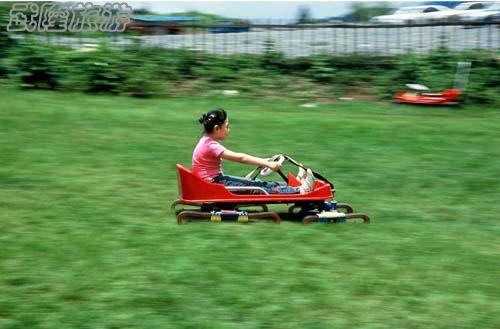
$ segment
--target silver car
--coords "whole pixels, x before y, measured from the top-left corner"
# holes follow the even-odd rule
[[[452,9],[443,11],[435,12],[430,20],[432,22],[456,22],[460,20],[459,16],[463,14],[465,15],[473,13],[478,12],[487,8],[493,4],[490,2],[465,2],[461,3]]]
[[[482,10],[475,11],[470,13],[466,13],[459,15],[460,21],[465,22],[496,22],[500,21],[500,3],[494,3],[486,9]]]
[[[410,24],[422,24],[431,22],[435,14],[439,12],[450,11],[452,10],[448,7],[437,5],[429,5],[427,6],[423,6],[403,7],[397,10],[394,14],[390,15],[376,16],[370,19],[370,23],[377,24],[393,24],[397,25]]]

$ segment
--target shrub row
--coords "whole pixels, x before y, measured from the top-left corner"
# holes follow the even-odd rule
[[[177,87],[187,81],[202,81],[202,89],[230,88],[235,85],[244,90],[255,90],[269,83],[270,87],[285,84],[284,79],[292,83],[295,78],[305,79],[317,85],[345,90],[352,87],[363,87],[380,98],[388,98],[407,83],[421,83],[437,90],[452,87],[457,61],[472,61],[472,68],[468,88],[469,101],[477,103],[494,103],[500,100],[494,88],[500,84],[499,56],[493,53],[481,52],[451,52],[443,48],[425,55],[408,54],[399,56],[370,56],[366,55],[336,56],[321,55],[296,58],[286,58],[280,53],[275,51],[272,42],[268,42],[265,55],[248,55],[218,56],[192,51],[142,47],[139,43],[124,49],[113,49],[102,43],[94,51],[79,51],[58,47],[39,44],[32,39],[27,38],[8,49],[7,58],[0,63],[3,67],[0,71],[24,88],[42,88],[123,94],[142,97],[175,95]]]

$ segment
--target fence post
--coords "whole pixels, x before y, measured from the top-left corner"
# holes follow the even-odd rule
[[[227,32],[226,34],[223,30],[222,35],[223,33],[223,55],[227,55]]]
[[[332,27],[332,44],[333,50],[332,55],[336,55],[337,54],[336,43],[336,35],[335,33],[336,31],[334,27]]]
[[[408,27],[408,45],[407,49],[408,53],[411,53],[412,51],[412,37],[411,39],[412,33],[412,28],[410,27]]]
[[[477,30],[477,39],[476,37],[477,41],[476,46],[479,51],[480,47],[480,31],[481,27],[478,27]]]
[[[492,34],[491,29],[493,25],[491,24],[489,25],[488,26],[488,44],[487,48],[488,50],[492,50],[491,44],[492,40],[491,38]]]
[[[364,41],[363,39],[363,47],[362,52],[365,53],[367,52],[368,46],[367,33],[367,29],[366,27],[362,27],[363,37]]]
[[[389,39],[389,28],[386,27],[385,30],[385,40],[386,46],[386,50],[390,55]]]
[[[353,28],[353,33],[354,49],[354,54],[357,54],[358,47],[357,36],[357,29],[355,28]]]

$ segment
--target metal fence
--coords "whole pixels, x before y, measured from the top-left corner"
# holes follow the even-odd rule
[[[292,25],[260,24],[250,25],[247,32],[211,33],[207,26],[197,25],[184,26],[180,34],[172,35],[141,35],[132,37],[118,32],[107,38],[112,47],[125,47],[133,43],[133,39],[139,40],[142,47],[157,47],[175,49],[187,49],[222,55],[239,54],[261,54],[271,47],[289,57],[305,56],[321,54],[338,55],[358,53],[358,54],[391,55],[410,52],[417,53],[425,53],[443,46],[455,51],[479,49],[491,51],[500,51],[500,23],[485,24],[455,24],[390,26],[368,25]],[[46,35],[38,37],[43,41],[53,44],[60,44],[82,49],[96,43],[96,38],[55,37]]]

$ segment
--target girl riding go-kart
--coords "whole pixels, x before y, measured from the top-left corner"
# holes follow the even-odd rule
[[[219,221],[227,219],[235,219],[239,221],[245,221],[256,218],[272,218],[275,222],[279,223],[281,219],[277,213],[268,211],[266,204],[279,203],[293,204],[288,211],[293,215],[296,208],[300,210],[297,214],[305,223],[318,222],[340,222],[349,219],[359,218],[368,223],[370,218],[366,215],[352,213],[352,209],[349,205],[341,204],[337,205],[333,198],[334,186],[324,178],[286,155],[277,155],[269,159],[265,159],[242,153],[230,151],[220,144],[229,134],[229,120],[225,111],[221,109],[216,109],[203,115],[199,121],[204,127],[204,134],[196,146],[193,153],[191,171],[181,165],[177,164],[180,199],[171,204],[173,209],[179,204],[200,206],[200,210],[182,210],[177,212],[178,223],[183,224],[188,218],[207,219],[214,221]],[[223,173],[221,165],[221,159],[254,165],[258,166],[245,177],[228,176]],[[296,177],[289,173],[287,178],[281,170],[282,165],[285,160],[298,167],[299,171]],[[273,182],[256,179],[260,175],[267,176],[274,171],[278,172],[285,182]],[[253,212],[239,211],[240,207],[258,205],[263,208],[263,212]],[[338,212],[336,208],[345,209],[348,213]]]

